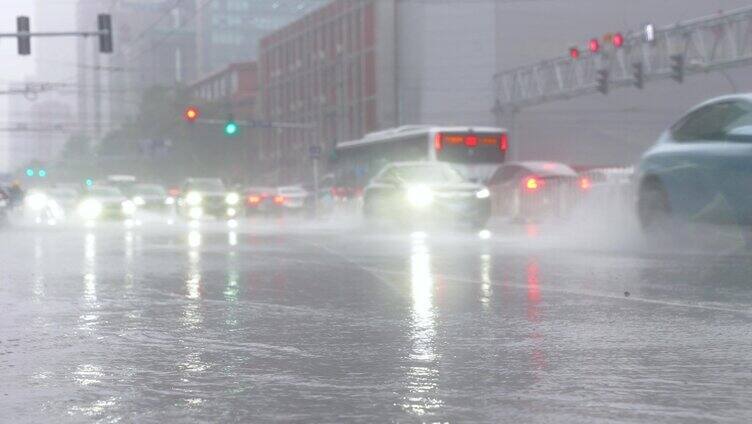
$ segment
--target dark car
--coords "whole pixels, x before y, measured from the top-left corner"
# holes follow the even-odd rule
[[[327,215],[337,211],[342,212],[351,212],[355,209],[359,199],[362,197],[363,190],[361,189],[340,183],[334,174],[328,174],[321,179],[316,190],[313,186],[302,186],[309,194],[306,198],[306,203],[305,208],[310,212],[315,212],[319,215]]]
[[[236,216],[240,207],[240,194],[233,192],[229,192],[220,178],[190,178],[186,180],[181,188],[181,196],[178,200],[178,210],[182,215],[191,219],[199,219],[205,216],[212,216],[218,218],[232,218]]]
[[[428,223],[461,224],[475,228],[483,228],[490,216],[490,194],[488,189],[482,185],[470,181],[448,164],[436,162],[403,162],[386,165],[371,181],[364,191],[363,213],[367,219],[382,218],[403,224]]]
[[[266,214],[274,212],[279,207],[274,201],[276,189],[269,187],[248,187],[243,194],[243,203],[246,214],[252,214],[257,213]]]

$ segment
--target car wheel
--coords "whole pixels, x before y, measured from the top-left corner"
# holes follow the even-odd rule
[[[637,209],[639,222],[644,233],[649,234],[665,234],[670,231],[671,223],[671,211],[667,193],[661,184],[656,181],[647,181],[640,189],[638,197]]]

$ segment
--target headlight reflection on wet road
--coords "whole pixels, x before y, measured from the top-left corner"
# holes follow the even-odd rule
[[[202,236],[199,231],[191,230],[188,235],[188,261],[187,272],[185,282],[185,295],[188,300],[184,307],[182,323],[184,327],[195,329],[198,326],[203,322],[203,318],[200,307],[201,293],[201,252]]]
[[[492,287],[491,276],[492,272],[491,267],[491,256],[488,254],[482,254],[480,257],[480,267],[481,289],[481,296],[480,300],[484,310],[488,310],[490,306],[490,302],[492,293]]]
[[[403,399],[403,408],[416,415],[424,415],[431,412],[442,405],[442,401],[435,397],[439,376],[435,346],[436,331],[434,299],[434,281],[431,269],[431,260],[429,248],[426,243],[427,235],[421,232],[416,232],[411,235],[410,279],[412,303],[411,322],[411,337],[412,345],[409,360],[410,364],[407,373],[407,387],[410,393],[407,398]]]

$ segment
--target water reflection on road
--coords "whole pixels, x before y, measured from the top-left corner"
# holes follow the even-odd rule
[[[608,405],[653,411],[646,421],[661,421],[663,411],[676,407],[682,394],[700,404],[687,417],[714,418],[702,412],[725,404],[729,423],[742,421],[749,365],[748,272],[739,269],[740,258],[707,267],[686,258],[647,258],[569,255],[526,246],[547,237],[543,229],[521,227],[505,242],[495,230],[490,240],[475,235],[407,234],[368,237],[332,231],[280,233],[203,225],[150,234],[143,227],[109,229],[93,228],[58,235],[38,232],[20,242],[29,262],[7,261],[13,256],[0,251],[13,279],[0,272],[0,290],[20,305],[10,315],[26,314],[0,329],[0,370],[25,387],[13,400],[21,411],[43,403],[45,418],[67,414],[71,421],[98,420],[107,422],[154,421],[447,422],[529,422],[533,410],[554,418],[562,410],[571,411],[572,422],[600,422],[613,417],[566,404],[572,399],[585,399],[607,411]],[[646,395],[645,381],[656,381],[662,397]],[[33,323],[18,336],[17,322]]]
[[[416,415],[423,415],[432,412],[441,406],[442,401],[436,397],[439,375],[437,364],[439,360],[435,351],[436,325],[436,311],[434,305],[434,280],[431,268],[431,256],[429,248],[426,242],[426,233],[416,232],[411,235],[410,274],[410,281],[412,305],[411,314],[411,349],[409,357],[409,366],[406,372],[408,396],[404,401],[403,407]]]

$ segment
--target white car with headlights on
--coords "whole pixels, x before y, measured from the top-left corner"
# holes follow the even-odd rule
[[[228,191],[220,178],[189,178],[184,183],[181,189],[181,196],[178,200],[178,210],[183,216],[192,220],[198,220],[208,216],[231,219],[239,215],[242,207],[240,194],[232,191]]]
[[[114,220],[129,219],[133,217],[138,207],[122,193],[118,188],[111,186],[93,186],[84,192],[77,206],[77,212],[80,218],[86,221],[107,220]]]
[[[128,192],[130,199],[140,210],[163,214],[173,213],[176,201],[175,198],[169,195],[165,188],[157,184],[148,184],[142,183],[140,184],[135,184]]]
[[[387,165],[371,181],[364,191],[363,213],[367,219],[380,218],[403,224],[427,223],[454,224],[475,228],[483,228],[490,217],[490,191],[484,186],[470,181],[448,164],[437,162],[400,162]]]
[[[27,192],[24,200],[25,214],[34,222],[38,224],[46,224],[53,225],[65,219],[66,215],[66,211],[61,204],[53,195],[52,191],[39,188],[35,188]]]

